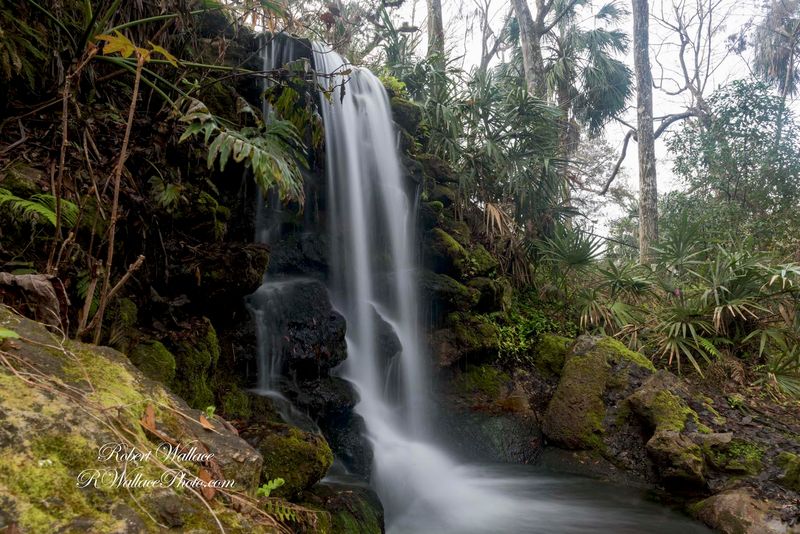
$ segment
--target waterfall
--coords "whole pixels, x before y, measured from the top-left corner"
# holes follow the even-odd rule
[[[388,97],[380,80],[371,71],[350,66],[340,55],[315,42],[314,59],[321,86],[326,89],[321,99],[326,138],[329,226],[332,237],[331,278],[330,287],[335,304],[348,322],[348,357],[342,369],[343,376],[354,384],[362,398],[355,410],[363,416],[374,451],[373,483],[384,505],[390,531],[416,532],[485,530],[497,516],[509,516],[508,501],[485,491],[485,479],[454,462],[430,442],[427,417],[431,412],[426,355],[422,347],[415,276],[414,231],[414,210],[396,148],[396,139]],[[377,334],[376,321],[381,318],[394,327],[403,349],[398,362],[385,367],[376,357]]]

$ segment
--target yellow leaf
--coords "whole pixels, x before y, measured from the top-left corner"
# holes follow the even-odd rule
[[[153,53],[157,53],[162,55],[173,67],[178,67],[178,62],[177,58],[167,51],[167,50],[160,46],[148,41]]]
[[[133,54],[137,47],[126,37],[116,30],[114,36],[106,34],[97,35],[94,39],[106,41],[106,43],[103,48],[104,54],[108,55],[118,51],[123,58],[128,58]]]

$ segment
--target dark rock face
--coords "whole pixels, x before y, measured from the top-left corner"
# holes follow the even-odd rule
[[[376,493],[368,487],[361,485],[348,485],[329,483],[321,483],[302,495],[303,501],[314,507],[320,507],[330,513],[330,525],[319,525],[319,528],[310,532],[321,532],[359,534],[384,534],[384,514],[383,507]],[[298,533],[302,534],[308,531],[301,527]]]
[[[264,321],[265,330],[273,342],[272,349],[280,352],[279,360],[283,362],[284,368],[282,372],[301,378],[314,378],[326,375],[330,369],[342,362],[346,356],[345,332],[346,328],[344,318],[332,308],[326,288],[320,281],[309,279],[296,279],[266,284],[248,298],[252,307],[263,314],[260,320],[256,312],[256,320]]]
[[[543,439],[541,431],[532,417],[514,413],[493,413],[477,410],[453,411],[447,413],[443,422],[449,439],[455,445],[455,451],[466,460],[521,464],[529,464],[535,461],[542,449]]]
[[[302,380],[287,385],[285,395],[297,408],[308,413],[323,432],[332,450],[350,472],[365,479],[369,478],[373,455],[371,447],[364,437],[365,429],[363,418],[352,410],[358,401],[358,395],[350,383],[337,377],[321,377],[313,380]]]
[[[268,273],[284,276],[296,275],[322,278],[328,273],[328,252],[329,246],[324,234],[317,232],[303,232],[290,235],[274,244],[270,248],[271,255]]]

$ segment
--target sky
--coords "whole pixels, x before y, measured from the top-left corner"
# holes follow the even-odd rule
[[[688,16],[697,14],[699,3],[706,6],[711,2],[716,3],[712,20],[716,33],[712,40],[710,64],[716,67],[711,73],[704,93],[706,97],[719,87],[736,79],[747,77],[751,71],[747,59],[728,52],[725,42],[728,36],[736,33],[748,22],[759,19],[762,9],[759,0],[652,0],[650,4],[651,15],[650,28],[650,58],[655,84],[664,87],[654,89],[654,118],[684,111],[689,100],[688,95],[668,95],[677,88],[670,79],[680,78],[679,46],[677,35],[657,19],[670,23],[675,20],[674,8],[683,9]],[[452,55],[463,58],[463,66],[468,69],[480,61],[480,30],[475,19],[476,0],[442,0],[443,5],[447,43]],[[667,132],[656,140],[657,171],[660,193],[676,189],[680,186],[672,171],[672,165],[665,143]],[[395,15],[401,20],[421,28],[422,33],[426,33],[426,0],[407,0]],[[638,191],[637,146],[631,140],[623,166],[624,172],[618,179],[626,180],[631,190]],[[612,120],[603,133],[618,155],[621,150],[623,140],[628,127]],[[491,0],[492,26],[498,32],[510,7],[510,0]],[[606,233],[609,219],[620,215],[617,209],[598,216],[598,231]],[[622,118],[627,124],[636,125],[635,96]],[[628,15],[619,27],[631,35],[632,22]],[[623,59],[633,70],[633,58],[630,51]],[[595,2],[588,10],[599,8],[605,2]],[[630,6],[626,1],[619,4],[630,11]],[[584,24],[593,24],[592,19],[587,17]],[[674,123],[669,130],[674,130],[680,123]],[[529,1],[532,11],[536,5]]]

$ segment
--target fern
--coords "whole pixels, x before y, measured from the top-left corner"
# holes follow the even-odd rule
[[[13,214],[34,222],[45,221],[56,227],[56,200],[53,195],[43,194],[36,194],[26,200],[18,197],[8,190],[0,188],[0,206],[7,204]],[[66,228],[71,228],[76,225],[79,211],[78,207],[74,203],[61,199],[61,223]]]
[[[302,204],[304,200],[301,168],[307,168],[307,162],[303,153],[304,145],[296,129],[289,121],[273,120],[266,125],[260,124],[256,127],[245,127],[238,130],[230,129],[220,125],[215,116],[211,114],[203,103],[197,100],[191,100],[188,111],[179,119],[188,125],[180,141],[202,134],[205,144],[209,143],[207,159],[208,167],[213,168],[218,161],[220,170],[224,170],[230,159],[251,169],[256,183],[265,191],[276,186],[282,199],[296,201]]]
[[[271,492],[285,484],[285,480],[282,478],[276,478],[269,481],[263,484],[257,489],[256,494],[257,497],[261,496],[268,497],[270,496]]]

